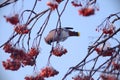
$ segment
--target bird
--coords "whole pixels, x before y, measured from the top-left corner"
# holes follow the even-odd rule
[[[50,45],[52,44],[50,43],[57,42],[57,43],[65,41],[68,37],[76,36],[80,36],[80,33],[75,31],[70,30],[74,28],[70,27],[62,27],[64,28],[60,28],[52,29],[45,38],[44,38],[46,43]]]

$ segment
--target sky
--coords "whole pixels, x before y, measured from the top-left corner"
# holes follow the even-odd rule
[[[97,3],[100,10],[95,13],[95,15],[89,17],[85,17],[78,15],[78,12],[77,12],[79,8],[76,8],[72,6],[71,5],[70,0],[67,7],[61,18],[63,27],[68,26],[75,28],[72,30],[80,32],[80,36],[78,37],[71,37],[69,38],[65,41],[61,43],[68,51],[68,53],[67,54],[62,56],[63,57],[58,57],[52,56],[51,59],[51,64],[55,69],[59,71],[59,75],[46,79],[47,80],[61,80],[61,79],[67,71],[70,68],[68,67],[74,66],[78,63],[84,58],[87,53],[87,49],[88,47],[91,43],[93,41],[92,38],[93,37],[95,38],[99,36],[99,33],[95,31],[96,27],[108,16],[113,13],[119,12],[120,11],[120,7],[119,6],[120,0],[97,0]],[[5,70],[2,65],[2,61],[4,61],[9,58],[9,55],[7,54],[0,48],[0,80],[24,80],[24,77],[27,76],[31,75],[35,75],[35,71],[39,73],[40,69],[46,66],[48,57],[50,53],[49,52],[51,48],[51,46],[46,44],[44,40],[44,38],[50,30],[55,28],[56,24],[55,23],[56,17],[56,13],[54,10],[52,13],[50,22],[49,22],[47,27],[44,32],[40,47],[41,49],[40,55],[37,58],[37,64],[36,69],[34,72],[32,67],[27,66],[23,68],[22,67],[17,71],[15,71]],[[0,9],[0,45],[1,45],[8,40],[9,37],[11,36],[13,28],[11,24],[7,23],[3,17],[5,15],[9,15],[13,14],[13,5],[10,5]],[[30,0],[24,0],[23,4],[22,1],[23,0],[20,0],[20,4],[19,1],[14,8],[15,8],[15,12],[18,12],[22,10],[20,9],[31,9],[33,6],[34,0],[28,1]],[[47,0],[42,0],[42,2],[38,2],[38,5],[35,10],[36,12],[40,12],[42,10],[47,9],[47,8],[46,4]],[[35,26],[37,27],[33,30],[35,31],[40,26],[41,22],[39,21]],[[72,76],[67,77],[67,80],[73,80],[70,78],[76,74],[72,74]],[[62,3],[61,3],[59,7],[62,7]],[[120,23],[116,24],[119,25],[120,25]],[[3,0],[0,1],[1,3]],[[35,36],[34,34],[33,37]],[[118,37],[120,37],[119,35]]]

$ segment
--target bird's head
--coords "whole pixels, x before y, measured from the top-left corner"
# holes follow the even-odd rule
[[[51,40],[44,38],[46,43],[50,45],[51,45],[52,41],[53,40]]]

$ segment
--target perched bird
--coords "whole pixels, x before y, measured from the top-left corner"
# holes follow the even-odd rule
[[[74,28],[69,27],[65,27],[63,28],[59,28],[51,30],[45,38],[45,42],[50,45],[51,45],[52,42],[60,42],[65,40],[69,37],[74,36],[79,36],[81,34],[78,32],[73,31],[69,30]]]

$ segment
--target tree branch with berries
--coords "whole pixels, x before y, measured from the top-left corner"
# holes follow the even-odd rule
[[[68,49],[64,47],[65,46],[60,43],[63,42],[68,38],[74,36],[79,37],[80,33],[76,31],[71,31],[74,29],[71,27],[62,27],[63,23],[62,22],[64,21],[62,17],[67,9],[68,9],[69,2],[72,6],[78,10],[78,15],[82,17],[91,17],[96,14],[97,11],[99,11],[99,7],[97,5],[97,0],[73,0],[70,2],[70,0],[49,0],[47,1],[45,7],[47,8],[37,11],[36,10],[38,4],[42,4],[42,0],[34,0],[34,1],[33,5],[31,9],[20,9],[21,11],[20,12],[16,12],[13,7],[13,13],[9,15],[3,15],[3,19],[5,19],[7,24],[11,25],[13,29],[11,33],[11,35],[8,39],[8,40],[1,44],[0,43],[0,48],[4,51],[5,55],[9,55],[9,57],[6,61],[2,61],[2,64],[5,70],[17,71],[21,68],[23,68],[27,66],[33,66],[35,71],[37,65],[36,63],[39,55],[43,55],[41,54],[42,42],[43,34],[45,34],[45,30],[49,28],[48,24],[49,24],[51,19],[53,19],[52,14],[53,14],[57,15],[56,20],[57,21],[52,23],[54,23],[53,31],[52,29],[44,39],[47,44],[50,45],[50,51],[48,51],[49,55],[48,57],[44,57],[48,59],[47,60],[46,66],[43,67],[36,76],[33,75],[24,77],[25,80],[44,80],[47,78],[53,77],[57,75],[59,75],[59,71],[52,66],[51,61],[52,56],[59,57],[63,57],[61,56],[66,55],[69,53]],[[74,66],[70,66],[70,67],[61,80],[66,80],[66,78],[75,72],[79,74],[72,77],[71,78],[71,79],[76,80],[101,80],[99,79],[106,80],[119,80],[120,78],[120,61],[119,63],[120,57],[120,40],[118,37],[120,33],[120,27],[115,25],[115,23],[120,21],[120,12],[110,14],[101,24],[96,27],[96,31],[97,33],[101,33],[96,39],[93,44],[89,45],[88,47],[88,51],[85,57]],[[7,6],[10,5],[16,6],[15,4],[19,3],[20,0],[6,0],[1,3],[0,4],[0,8],[2,9]],[[117,42],[115,43],[117,44],[111,45],[111,41]],[[103,62],[99,63],[101,59],[105,59]],[[101,74],[95,79],[96,74],[97,74]],[[92,67],[88,68],[87,67],[85,67],[90,65]],[[96,55],[98,55],[93,57],[94,53]],[[60,7],[61,4],[64,7]],[[39,24],[39,27],[35,25]],[[23,2],[24,4],[24,0],[21,0]]]

